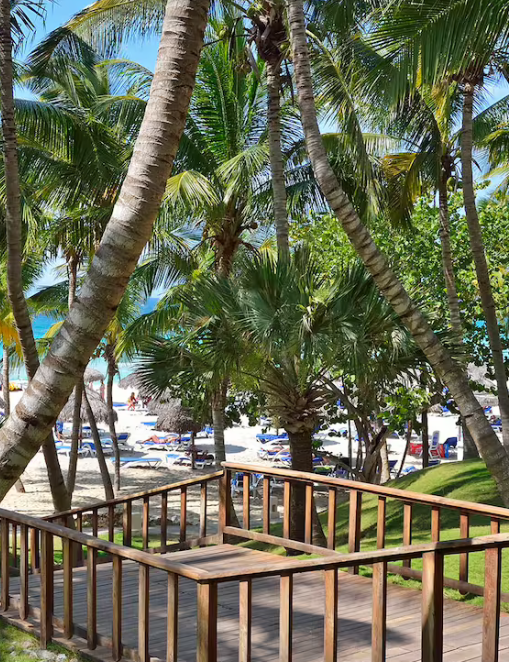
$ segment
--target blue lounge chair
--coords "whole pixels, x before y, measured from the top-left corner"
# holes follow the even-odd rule
[[[449,459],[449,455],[452,450],[456,454],[457,454],[457,450],[458,438],[456,437],[450,437],[445,440],[445,441],[443,445],[444,451],[444,457]]]

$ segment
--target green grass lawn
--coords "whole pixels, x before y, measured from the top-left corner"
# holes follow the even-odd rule
[[[495,484],[482,461],[474,460],[446,464],[433,468],[420,471],[390,482],[390,486],[426,494],[431,494],[456,499],[502,506]],[[376,550],[377,496],[363,495],[361,551]],[[403,516],[403,503],[388,498],[386,524],[386,547],[402,546]],[[431,542],[431,507],[413,505],[413,543]],[[459,512],[441,509],[441,540],[451,540],[459,538]],[[349,505],[347,500],[337,508],[337,550],[347,551]],[[469,581],[473,584],[484,585],[484,552],[469,555]],[[470,516],[470,533],[472,537],[490,534],[490,518],[479,516]],[[445,556],[445,576],[456,579],[459,575],[459,556]],[[509,550],[504,550],[503,555],[502,591],[509,592]],[[474,596],[462,596],[456,591],[446,588],[446,594],[455,599],[482,605],[482,598]],[[421,583],[392,575],[390,581],[420,588]],[[282,535],[281,527],[274,525],[270,531],[275,535]],[[412,560],[412,567],[422,570],[422,560]],[[370,568],[361,568],[361,574],[371,575]],[[322,524],[327,531],[327,517],[322,515]],[[502,532],[509,532],[509,523],[502,525]],[[284,548],[273,549],[277,553],[285,554]],[[504,609],[509,612],[509,604],[504,604]],[[252,547],[261,547],[252,543],[246,544]]]

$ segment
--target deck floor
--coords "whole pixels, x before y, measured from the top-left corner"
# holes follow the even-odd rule
[[[369,662],[371,658],[371,613],[372,589],[370,579],[341,572],[339,580],[339,659],[343,662]],[[324,597],[323,574],[319,571],[294,576],[294,623],[293,662],[321,662],[323,658],[323,611]],[[421,595],[419,591],[401,586],[389,585],[387,616],[387,659],[393,662],[419,662],[421,658]],[[275,577],[253,580],[253,621],[252,632],[253,662],[276,662],[279,658],[279,580]],[[469,605],[446,599],[444,603],[444,662],[468,662],[481,659],[482,611]],[[275,556],[242,548],[226,545],[170,554],[172,559],[208,570],[266,562],[268,556],[273,563]],[[238,582],[218,585],[218,661],[223,662],[237,662],[238,655]],[[166,572],[151,569],[150,577],[150,656],[164,660],[166,656],[167,582]],[[182,578],[179,584],[179,662],[196,662],[196,583]],[[137,649],[138,570],[135,562],[123,562],[123,644],[132,649]],[[112,569],[110,563],[98,565],[98,633],[106,637],[111,637],[112,613]],[[74,623],[83,631],[86,627],[86,568],[74,570]],[[509,659],[509,618],[504,615],[500,621],[500,660]],[[63,618],[63,574],[59,570],[55,574],[55,616]],[[29,581],[30,606],[38,608],[40,601],[39,575],[32,575]],[[12,577],[10,593],[15,598],[19,590],[18,580]]]

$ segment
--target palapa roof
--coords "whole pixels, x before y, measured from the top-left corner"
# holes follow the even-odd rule
[[[125,377],[119,381],[120,388],[125,389],[139,389],[139,376],[134,372]]]
[[[86,383],[100,381],[104,381],[105,377],[100,371],[95,368],[89,366],[85,371],[84,376],[84,382]]]
[[[106,404],[102,399],[98,393],[87,388],[86,391],[96,422],[108,422],[108,408]],[[72,421],[73,417],[75,398],[75,392],[74,390],[68,401],[61,411],[58,418],[62,421]],[[80,414],[82,420],[87,421],[88,419],[86,407],[83,399]],[[118,417],[117,413],[113,411],[115,422]]]
[[[197,432],[201,429],[201,425],[197,424],[193,419],[191,412],[188,408],[182,406],[178,400],[174,400],[166,404],[162,404],[158,412],[156,428],[159,430],[169,431],[181,434],[188,432]]]

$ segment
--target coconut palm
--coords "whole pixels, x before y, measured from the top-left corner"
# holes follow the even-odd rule
[[[39,376],[36,387],[23,395],[23,417],[11,415],[0,432],[0,459],[3,469],[0,484],[1,499],[23,470],[50,431],[60,410],[105,331],[124,292],[128,280],[145,245],[150,237],[184,125],[204,36],[209,4],[208,0],[168,0],[160,49],[152,87],[154,93],[149,100],[128,172],[101,243],[79,295],[69,313],[67,322],[44,360],[45,370]],[[59,369],[55,368],[55,352],[58,356]]]
[[[456,80],[461,87],[463,96],[461,142],[462,184],[465,213],[470,242],[492,355],[502,421],[504,444],[509,447],[509,394],[497,313],[490,281],[485,248],[477,210],[473,171],[473,132],[474,104],[482,97],[486,84],[498,76],[505,77],[507,72],[509,39],[507,28],[509,9],[506,2],[497,2],[463,0],[459,2],[444,2],[438,18],[430,10],[431,3],[423,2],[417,7],[411,2],[389,3],[373,36],[373,42],[396,59],[400,75],[408,77],[414,87],[422,85],[445,86]]]
[[[468,425],[469,429],[481,455],[497,483],[504,502],[509,503],[509,457],[491,428],[468,383],[468,379],[433,332],[423,314],[410,298],[390,268],[386,258],[381,253],[342,189],[330,166],[322,141],[317,118],[306,33],[306,20],[302,0],[291,0],[289,4],[289,18],[294,68],[302,120],[308,153],[318,182],[332,209],[340,221],[349,239],[382,293],[407,326],[416,342],[427,358],[438,376],[449,389]]]

